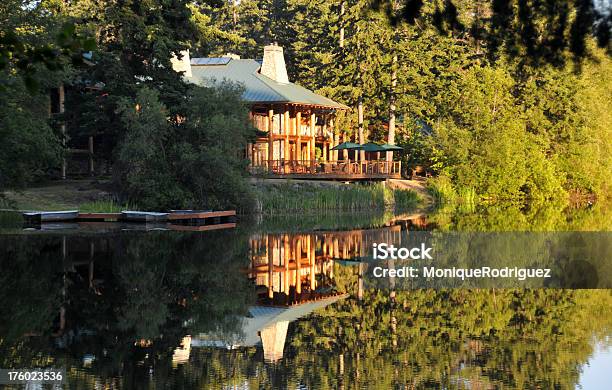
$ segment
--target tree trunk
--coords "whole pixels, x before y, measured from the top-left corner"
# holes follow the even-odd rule
[[[358,102],[358,141],[361,145],[365,143],[364,138],[364,121],[363,102],[363,98],[364,97],[360,96]],[[365,151],[360,149],[359,154],[359,160],[361,161],[365,161]]]
[[[345,7],[345,3],[343,0],[340,5],[340,16],[339,21],[340,25],[339,38],[339,47],[342,48],[344,47],[344,21]]]
[[[389,111],[388,134],[387,143],[393,145],[395,141],[395,135],[396,113],[395,95],[397,83],[397,62],[398,60],[397,55],[394,55],[392,59],[391,87],[390,94]],[[393,159],[393,151],[386,152],[386,160],[390,163]]]
[[[395,140],[396,112],[396,100],[397,78],[398,57],[397,53],[393,53],[391,68],[391,84],[389,102],[389,115],[388,132],[387,143],[394,146]],[[394,31],[392,49],[393,51],[397,50],[399,36],[397,31]],[[389,162],[393,161],[393,151],[386,152],[386,160]],[[392,6],[393,12],[396,13],[398,9],[398,1],[392,0]]]
[[[232,3],[232,11],[233,25],[233,29],[234,33],[236,31],[238,15],[237,7],[238,5],[238,0],[233,0]]]

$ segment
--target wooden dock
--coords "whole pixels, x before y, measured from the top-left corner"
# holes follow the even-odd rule
[[[120,213],[79,213],[77,217],[77,221],[88,222],[113,222],[120,221],[122,214]]]
[[[32,223],[39,224],[45,222],[72,221],[76,219],[79,213],[78,210],[68,210],[66,211],[61,211],[39,212],[25,212],[22,214],[25,221]]]
[[[45,225],[49,222],[77,223],[105,223],[132,224],[151,224],[162,225],[169,230],[184,231],[203,231],[232,228],[236,227],[236,210],[219,211],[177,210],[169,213],[158,213],[134,211],[126,211],[119,213],[83,213],[75,211],[65,212],[34,212],[24,213],[25,221],[29,227]]]

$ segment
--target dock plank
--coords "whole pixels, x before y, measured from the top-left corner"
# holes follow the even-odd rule
[[[77,220],[101,221],[112,220],[119,220],[121,217],[121,213],[79,213],[78,217],[77,215]]]
[[[220,217],[227,217],[236,215],[236,210],[229,210],[227,211],[214,211],[198,213],[172,213],[168,215],[168,220],[183,220],[200,219],[204,219]]]
[[[223,224],[197,226],[182,225],[172,224],[168,225],[171,230],[180,231],[199,231],[197,232],[206,231],[217,230],[222,229],[235,228],[237,223],[225,223]]]

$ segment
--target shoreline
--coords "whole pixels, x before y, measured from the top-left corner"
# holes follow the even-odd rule
[[[412,206],[425,209],[433,205],[433,199],[428,195],[424,182],[401,180],[390,180],[388,184],[373,183],[372,185],[346,184],[342,182],[335,182],[277,179],[261,179],[251,178],[249,181],[252,187],[257,207],[241,215],[280,215],[284,213],[290,214],[298,210],[273,207],[271,213],[262,212],[261,204],[269,200],[269,196],[275,197],[272,201],[287,197],[287,193],[291,192],[294,199],[299,196],[310,205],[298,211],[315,215],[322,212],[332,212],[336,213],[347,212],[354,213],[364,210],[381,210],[394,208],[396,203],[407,203]],[[72,209],[102,212],[116,211],[126,206],[114,201],[109,182],[91,179],[83,180],[54,181],[20,190],[8,190],[1,193],[5,198],[0,197],[0,212],[58,211]]]

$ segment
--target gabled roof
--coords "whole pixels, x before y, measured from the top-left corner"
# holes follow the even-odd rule
[[[338,294],[315,301],[310,302],[285,308],[279,307],[253,306],[249,308],[249,316],[234,319],[241,322],[241,334],[231,334],[231,335],[215,333],[200,334],[192,338],[191,347],[218,347],[231,349],[242,346],[254,346],[261,343],[260,333],[263,329],[268,328],[278,323],[283,322],[289,323],[306,316],[315,311],[323,308],[341,299],[347,298],[348,294]]]
[[[191,58],[191,77],[187,77],[188,81],[201,85],[205,85],[211,82],[231,81],[241,83],[245,89],[243,99],[251,103],[290,103],[317,106],[336,109],[348,109],[348,107],[311,91],[294,83],[280,83],[259,73],[261,65],[258,61],[250,59],[237,59],[225,57],[218,58]]]

